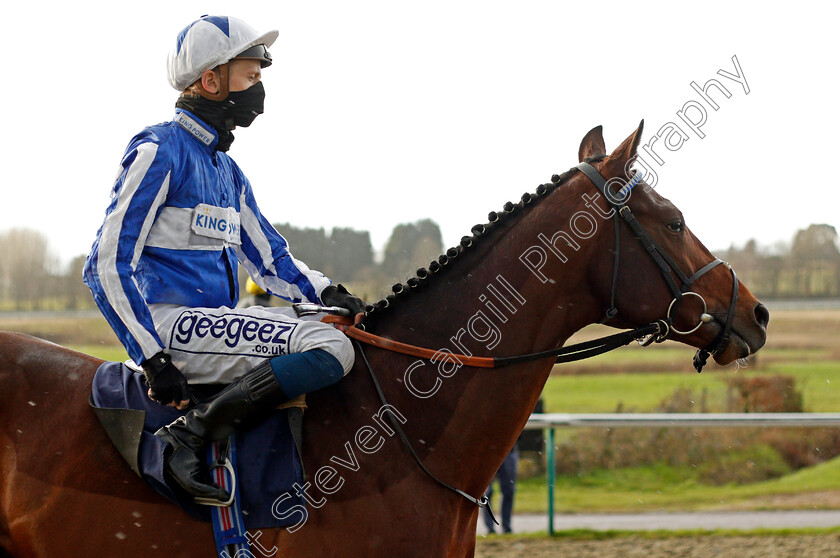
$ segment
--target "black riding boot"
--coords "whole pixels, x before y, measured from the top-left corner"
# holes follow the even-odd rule
[[[197,406],[170,424],[158,430],[155,434],[171,445],[172,449],[165,461],[166,470],[181,487],[196,498],[209,501],[226,502],[230,499],[230,493],[212,484],[206,463],[206,448],[208,443],[225,439],[237,428],[244,423],[260,420],[272,409],[288,399],[282,388],[277,384],[270,362],[267,360],[228,386],[212,399]]]

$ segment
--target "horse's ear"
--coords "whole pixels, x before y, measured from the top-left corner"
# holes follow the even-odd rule
[[[602,132],[602,126],[600,125],[594,128],[587,133],[580,144],[579,153],[579,162],[583,162],[585,158],[594,157],[604,157],[606,154],[606,150]]]
[[[621,163],[624,164],[636,156],[638,147],[641,141],[644,123],[642,119],[636,131],[617,147],[610,156],[611,160],[623,162]]]

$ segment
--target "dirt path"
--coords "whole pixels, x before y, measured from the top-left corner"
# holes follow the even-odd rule
[[[840,558],[840,534],[809,536],[706,536],[654,539],[631,537],[597,541],[567,539],[549,540],[508,537],[479,538],[475,558],[713,558]]]
[[[722,510],[699,512],[651,512],[631,514],[624,513],[568,514],[556,514],[554,520],[554,529],[558,532],[582,529],[598,531],[646,531],[657,530],[708,531],[716,529],[735,529],[744,531],[758,529],[825,528],[840,527],[840,508],[820,510],[816,509],[781,509],[770,510]],[[545,532],[548,526],[547,516],[543,514],[514,514],[512,524],[514,534]],[[487,531],[482,521],[477,527],[478,536],[484,535]]]

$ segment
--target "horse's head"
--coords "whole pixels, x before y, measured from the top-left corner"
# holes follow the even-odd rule
[[[641,124],[638,129],[608,156],[600,126],[593,129],[584,138],[579,149],[579,160],[583,163],[574,179],[582,190],[603,191],[596,203],[619,229],[618,237],[613,226],[604,226],[600,246],[608,246],[591,266],[589,280],[596,285],[606,308],[613,308],[605,323],[618,327],[632,327],[670,317],[672,327],[668,337],[710,352],[718,364],[727,364],[756,352],[765,344],[769,312],[736,277],[729,265],[716,259],[689,229],[680,210],[642,180],[642,175],[630,171],[643,133]],[[614,276],[616,261],[619,268]]]

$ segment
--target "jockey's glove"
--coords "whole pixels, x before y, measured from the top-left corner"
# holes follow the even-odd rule
[[[321,292],[321,300],[324,305],[331,306],[337,306],[349,310],[352,315],[365,312],[366,304],[363,300],[349,293],[343,285],[340,284],[336,285],[329,285]]]
[[[155,401],[163,405],[167,405],[173,402],[177,405],[183,401],[188,400],[189,396],[186,379],[181,372],[171,361],[171,356],[162,351],[141,363],[147,383],[150,388],[149,396]]]

